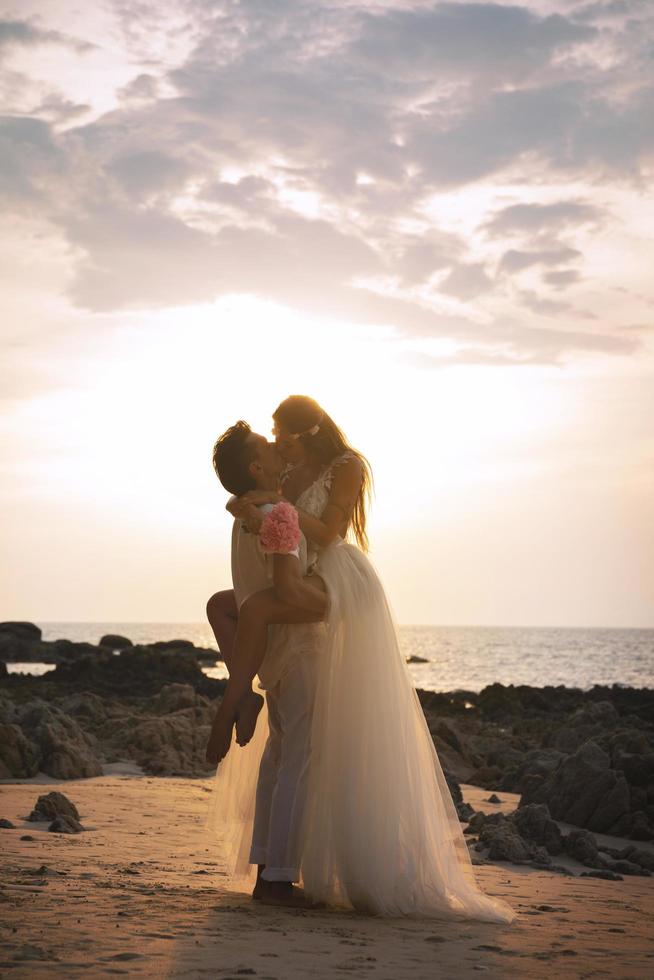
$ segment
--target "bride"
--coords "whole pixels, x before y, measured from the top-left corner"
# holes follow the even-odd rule
[[[288,462],[283,494],[253,491],[239,499],[240,514],[263,503],[293,502],[310,554],[308,583],[326,593],[327,645],[320,658],[311,739],[308,798],[302,836],[302,878],[306,896],[313,901],[381,915],[445,915],[508,923],[515,917],[508,904],[479,890],[453,801],[407,667],[400,650],[397,631],[380,579],[366,555],[366,505],[371,473],[364,457],[350,448],[340,430],[314,400],[304,396],[290,396],[273,413],[278,448]],[[234,850],[244,854],[243,837],[251,820],[253,788],[262,741],[258,734],[245,749],[228,752],[234,721],[234,707],[249,687],[264,655],[267,623],[279,622],[277,606],[284,600],[268,592],[256,594],[245,615],[258,619],[257,628],[247,627],[237,636],[230,679],[209,745],[226,744],[216,755],[227,754],[216,775],[212,825],[231,829]]]

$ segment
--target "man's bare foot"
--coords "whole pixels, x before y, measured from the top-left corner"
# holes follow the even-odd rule
[[[253,898],[258,900],[265,904],[281,906],[305,908],[309,905],[302,890],[294,886],[291,882],[269,881],[259,878],[253,892]]]
[[[258,716],[263,707],[264,701],[262,696],[251,690],[239,703],[236,722],[236,741],[241,746],[245,746],[251,739],[255,730]]]
[[[235,724],[234,717],[222,712],[220,707],[212,727],[205,754],[206,759],[209,764],[217,766],[227,754],[231,745],[232,733]]]

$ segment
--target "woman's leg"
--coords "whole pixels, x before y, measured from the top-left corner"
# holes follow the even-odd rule
[[[238,610],[233,589],[221,591],[213,594],[207,602],[206,613],[227,670],[231,673],[231,664],[238,619]]]
[[[261,665],[266,651],[268,625],[319,622],[324,619],[324,612],[309,611],[282,601],[273,589],[267,589],[250,596],[241,604],[232,659],[232,668],[224,696],[215,717],[206,751],[207,762],[217,765],[228,752],[239,704],[246,695],[253,693],[251,688],[252,682]],[[320,590],[325,585],[318,576],[312,576],[312,588]]]

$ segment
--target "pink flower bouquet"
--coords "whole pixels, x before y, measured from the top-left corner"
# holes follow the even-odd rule
[[[263,520],[260,531],[260,540],[263,551],[267,553],[287,554],[293,552],[299,545],[301,537],[297,511],[291,504],[285,501],[280,501],[266,515]]]

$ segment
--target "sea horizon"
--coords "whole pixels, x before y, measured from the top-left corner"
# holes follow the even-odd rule
[[[654,687],[654,627],[569,627],[475,626],[412,624],[398,626],[400,645],[416,687],[432,691],[480,690],[492,683],[527,685],[538,687],[562,685],[586,690],[596,685],[620,685],[642,688]],[[199,647],[218,649],[208,622],[144,621],[36,621],[46,641],[61,639],[97,644],[102,636],[109,633],[124,635],[137,645],[176,639],[188,639]],[[210,677],[225,677],[227,672],[221,663],[203,668]],[[10,670],[27,669],[17,663],[10,665]]]

